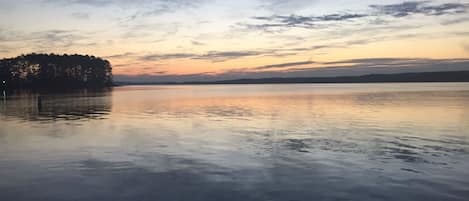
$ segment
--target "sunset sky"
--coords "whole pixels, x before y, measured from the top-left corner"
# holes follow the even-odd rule
[[[0,0],[0,58],[12,57],[33,52],[40,53],[58,53],[95,55],[110,60],[116,80],[129,81],[170,81],[211,80],[266,77],[330,76],[401,72],[453,70],[469,69],[469,0],[444,0],[424,1],[372,0],[240,0],[234,1],[218,0],[5,0]]]

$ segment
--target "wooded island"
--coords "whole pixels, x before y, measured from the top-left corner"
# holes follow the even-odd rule
[[[41,88],[46,89],[93,88],[107,87],[112,85],[112,68],[110,62],[95,56],[81,55],[73,54],[75,55],[39,54],[32,53],[27,55],[22,55],[15,58],[9,58],[0,60],[0,82],[1,88],[12,89],[30,88],[35,89]]]

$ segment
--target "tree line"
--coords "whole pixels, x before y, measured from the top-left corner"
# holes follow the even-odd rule
[[[20,88],[87,88],[106,87],[112,85],[112,68],[109,61],[94,56],[73,54],[75,55],[39,54],[31,53],[33,54],[23,55],[13,58],[9,58],[0,60],[0,80],[2,87],[11,89]]]

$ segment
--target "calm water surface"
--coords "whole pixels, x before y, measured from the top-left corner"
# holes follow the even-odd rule
[[[304,200],[469,200],[469,84],[459,83],[433,84],[422,84],[282,85],[149,86],[120,87],[109,91],[42,95],[42,102],[38,104],[36,93],[15,93],[0,101],[0,201],[60,200],[80,201],[97,200],[127,200],[131,201],[162,200],[175,201],[240,200],[244,201],[257,200],[299,201]]]

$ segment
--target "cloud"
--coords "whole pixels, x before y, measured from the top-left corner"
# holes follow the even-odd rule
[[[384,65],[393,65],[398,64],[400,65],[411,62],[411,63],[416,62],[425,62],[434,61],[436,60],[422,59],[412,59],[392,58],[367,58],[363,59],[357,59],[345,60],[330,62],[326,62],[322,64],[329,64],[327,65],[334,64],[350,64],[365,65],[369,66],[369,65],[373,66]]]
[[[87,13],[79,12],[75,12],[71,14],[72,17],[76,19],[89,19],[90,17],[91,16]]]
[[[114,3],[123,3],[127,1],[122,1],[116,0],[118,1],[106,0],[43,0],[43,3],[48,4],[52,4],[71,5],[75,4],[82,5],[92,6],[99,7],[105,6],[112,5],[114,1]]]
[[[12,40],[16,40],[17,39],[19,34],[23,34],[6,28],[0,27],[0,42],[8,42]]]
[[[265,17],[253,17],[254,20],[269,22],[270,23],[254,24],[246,24],[247,27],[253,29],[263,29],[288,27],[305,28],[311,28],[318,27],[320,22],[331,22],[346,21],[366,17],[368,16],[364,14],[329,14],[331,15],[315,16],[309,16],[291,15],[287,16],[283,15],[276,15]]]
[[[286,73],[302,72],[308,74],[307,72],[315,72],[317,76],[336,76],[359,75],[383,73],[386,74],[391,73],[414,72],[424,72],[447,71],[456,71],[469,70],[469,59],[440,59],[418,58],[366,58],[362,59],[356,59],[322,63],[330,66],[318,68],[302,68],[294,69]]]
[[[241,69],[241,71],[248,71],[252,72],[258,70],[273,69],[277,69],[278,73],[284,71],[277,68],[285,67],[289,67],[305,65],[310,64],[317,64],[324,65],[327,67],[301,68],[288,68],[286,72],[297,71],[301,71],[315,69],[313,70],[322,69],[339,69],[350,70],[349,68],[359,69],[366,68],[375,68],[406,67],[425,66],[423,65],[447,64],[461,62],[468,63],[469,59],[444,59],[440,60],[436,59],[416,58],[363,58],[357,59],[344,60],[329,62],[324,62],[304,61],[288,63],[278,64],[269,65],[251,68]]]
[[[147,11],[142,12],[141,15],[144,16],[149,16],[158,15],[173,11],[178,9],[189,8],[195,8],[197,7],[205,1],[203,0],[161,0],[159,1],[151,1],[154,3],[153,8]]]
[[[267,32],[278,32],[283,30],[287,30],[291,28],[318,29],[326,29],[331,27],[331,25],[342,25],[346,22],[352,22],[360,20],[361,23],[373,25],[387,23],[389,22],[380,18],[385,17],[400,18],[418,14],[428,16],[457,15],[456,14],[468,13],[469,4],[457,3],[431,4],[427,1],[411,1],[397,4],[373,5],[369,5],[370,9],[361,13],[356,13],[344,12],[318,16],[314,15],[309,16],[305,15],[283,15],[261,16],[252,17],[250,23],[238,23],[238,25],[249,30],[259,30]],[[465,17],[441,23],[446,25],[464,22],[467,17]]]
[[[191,40],[192,45],[199,46],[204,46],[205,44],[205,43],[193,40],[192,42]]]
[[[319,62],[313,62],[310,64],[322,64],[327,66],[321,67],[308,67],[280,69],[268,71],[252,71],[256,68],[261,68],[264,66],[234,70],[230,70],[220,73],[204,73],[185,75],[177,75],[165,74],[138,76],[130,76],[116,75],[116,80],[121,81],[154,82],[175,82],[198,81],[214,81],[234,79],[250,79],[261,78],[284,77],[322,77],[345,76],[353,76],[371,74],[386,74],[412,72],[427,72],[450,71],[465,71],[469,70],[469,59],[439,59],[417,58],[364,58],[362,59],[354,59],[323,63]],[[266,65],[267,66],[273,66],[272,70],[277,66],[282,67],[293,66],[297,63],[301,65],[307,65],[307,62],[293,62],[291,63]]]
[[[260,70],[275,69],[289,67],[304,65],[310,64],[314,64],[316,62],[310,61],[302,61],[298,62],[294,62],[286,63],[276,64],[260,66],[252,68],[249,69],[251,70]]]
[[[33,32],[29,34],[24,38],[22,40],[28,40],[36,41],[36,46],[40,48],[55,47],[62,47],[66,48],[79,46],[78,45],[80,40],[83,40],[87,38],[87,37],[73,30],[49,30],[45,31]]]
[[[29,41],[33,41],[54,44],[63,43],[81,40],[86,38],[86,37],[74,30],[67,30],[53,29],[55,30],[38,31],[29,33],[12,31],[6,32],[2,32],[0,29],[0,40],[8,42]]]
[[[208,52],[199,54],[182,52],[178,53],[162,53],[148,54],[142,55],[138,53],[133,52],[129,52],[120,54],[105,56],[105,58],[114,59],[128,58],[131,57],[136,58],[136,60],[145,62],[152,61],[159,61],[177,59],[182,59],[203,60],[213,62],[222,62],[237,59],[249,57],[283,57],[287,56],[296,55],[298,52],[311,51],[332,48],[342,48],[342,46],[334,45],[315,45],[313,46],[304,47],[296,48],[276,48],[256,50],[247,50],[245,51],[241,50],[233,51],[208,51]],[[303,62],[298,62],[279,64],[263,66],[259,66],[259,68],[275,68],[293,66],[298,65],[311,64],[315,62],[309,61],[301,61]]]
[[[469,36],[469,31],[458,31],[449,33],[451,35],[458,36],[462,36],[466,37]]]
[[[408,2],[404,2],[399,4],[377,5],[370,5],[370,7],[378,11],[382,14],[391,16],[396,17],[405,17],[410,15],[419,14],[431,16],[435,16],[451,14],[465,13],[467,9],[468,5],[459,3],[448,3],[436,5],[429,5],[427,1],[412,1]]]
[[[213,62],[220,62],[237,59],[249,57],[282,57],[286,56],[295,55],[296,52],[317,50],[327,48],[331,48],[334,46],[322,45],[317,45],[301,48],[292,48],[272,49],[250,50],[242,51],[244,50],[230,51],[210,51],[203,53],[196,54],[196,53],[179,52],[173,53],[163,53],[143,54],[135,52],[128,52],[119,54],[104,56],[104,58],[113,59],[118,59],[131,58],[141,62],[148,62],[179,59],[184,59],[201,60]],[[285,68],[288,64],[283,64]],[[295,64],[294,62],[289,65]],[[300,63],[296,64],[300,66]],[[276,67],[281,67],[280,65]]]
[[[137,24],[133,23],[128,24],[122,24],[120,25],[124,32],[122,33],[121,37],[124,39],[136,39],[134,38],[141,39],[146,37],[157,38],[157,40],[152,39],[152,43],[157,42],[162,42],[165,38],[176,35],[179,31],[181,24],[177,23],[139,23]]]
[[[288,55],[288,53],[297,54],[297,53],[315,51],[330,49],[338,49],[349,48],[353,46],[365,45],[378,42],[394,40],[399,39],[403,39],[417,37],[422,37],[421,35],[415,34],[400,34],[379,36],[376,31],[376,29],[367,30],[366,28],[361,29],[363,35],[367,35],[368,32],[372,31],[378,36],[372,36],[362,37],[358,39],[347,40],[339,42],[330,42],[326,44],[292,48],[271,49],[268,51],[274,52],[278,55],[271,55],[274,56],[280,56],[283,54]],[[410,27],[404,26],[388,27],[384,30],[397,29],[405,29]],[[327,36],[329,39],[335,35],[343,36],[346,33],[332,33]],[[432,37],[429,34],[428,37]]]
[[[468,52],[469,52],[469,43],[463,43],[462,45],[465,51]]]
[[[118,7],[124,9],[135,8],[139,10],[136,13],[128,18],[128,20],[134,20],[139,17],[146,16],[151,16],[158,15],[166,13],[173,12],[178,9],[187,8],[193,8],[198,6],[206,0],[43,0],[42,3],[49,5],[54,5],[65,6],[76,5],[94,7],[108,7],[113,6]]]
[[[269,51],[210,51],[204,54],[181,53],[159,54],[151,54],[142,56],[138,59],[145,61],[154,61],[174,59],[188,59],[201,60],[205,60],[213,62],[219,62],[246,57],[257,56],[262,56],[266,54],[273,53]]]
[[[289,13],[297,11],[309,6],[317,2],[314,0],[287,0],[289,1],[281,0],[263,0],[261,1],[261,5],[260,7],[274,12],[277,13]]]
[[[87,46],[85,47],[95,46],[99,44],[91,39],[88,33],[84,33],[76,30],[68,30],[56,29],[40,31],[31,32],[17,31],[13,30],[3,31],[0,28],[0,42],[8,44],[16,50],[40,52],[60,51],[64,51],[73,48]],[[13,49],[11,48],[8,50],[10,51]]]
[[[155,71],[151,73],[155,74],[166,74],[169,72],[165,71]]]
[[[178,53],[174,53],[172,54],[153,54],[142,56],[138,59],[145,61],[155,61],[173,59],[189,59],[197,56],[196,54]]]
[[[194,57],[194,59],[207,60],[209,60],[215,62],[219,62],[228,60],[241,58],[245,57],[258,56],[264,54],[265,54],[265,52],[259,51],[212,51],[205,54]]]
[[[130,52],[125,52],[127,53],[119,54],[112,55],[106,56],[104,56],[104,58],[111,59],[119,59],[133,57],[137,55],[136,53]]]
[[[469,17],[465,16],[467,17],[463,17],[454,19],[446,20],[440,23],[443,25],[451,25],[458,24],[462,23],[467,22],[469,21]]]

